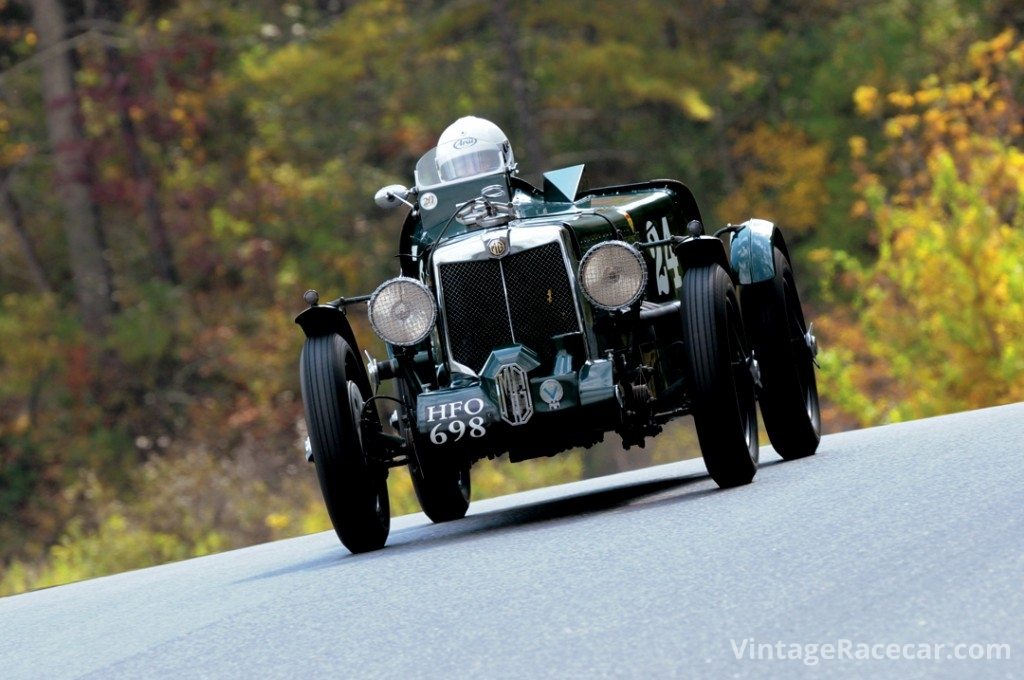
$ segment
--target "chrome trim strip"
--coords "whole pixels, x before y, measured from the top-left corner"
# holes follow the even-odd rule
[[[498,262],[506,310],[506,317],[508,320],[509,329],[513,344],[517,342],[514,325],[511,318],[511,310],[505,272],[504,261],[500,259]]]

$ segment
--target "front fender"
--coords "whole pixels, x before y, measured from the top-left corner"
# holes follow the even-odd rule
[[[780,230],[774,223],[761,219],[751,219],[739,225],[732,237],[730,249],[730,261],[734,278],[741,284],[749,284],[772,280],[775,274],[773,248],[778,247],[785,257],[789,259],[788,250]]]
[[[691,238],[686,238],[676,243],[673,247],[674,251],[684,270],[713,263],[719,264],[729,273],[730,267],[722,239],[712,236],[699,236]]]
[[[296,317],[295,321],[302,329],[307,338],[317,337],[337,333],[346,341],[356,354],[358,374],[357,381],[366,389],[372,391],[368,377],[360,355],[360,351],[352,328],[343,308],[331,305],[314,305],[304,310]]]

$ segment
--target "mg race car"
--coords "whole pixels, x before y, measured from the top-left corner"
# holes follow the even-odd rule
[[[380,284],[371,294],[338,298],[322,305],[315,290],[305,293],[307,307],[296,319],[306,336],[300,362],[300,381],[308,429],[307,456],[314,464],[327,509],[341,542],[353,553],[382,548],[390,528],[388,469],[408,465],[419,502],[428,518],[438,523],[464,517],[469,505],[471,468],[476,461],[503,455],[516,462],[595,444],[614,431],[627,449],[657,435],[667,421],[692,414],[707,472],[721,488],[750,483],[758,467],[758,401],[771,444],[784,459],[813,455],[822,430],[815,374],[816,339],[804,318],[785,241],[774,223],[756,218],[707,234],[693,193],[677,180],[656,180],[581,191],[582,165],[546,173],[539,188],[518,177],[511,146],[497,125],[470,116],[455,122],[416,166],[414,187],[384,186],[374,199],[383,209],[403,206],[408,210],[398,243],[399,275]],[[369,323],[387,347],[387,357],[362,356],[345,310],[366,303]]]

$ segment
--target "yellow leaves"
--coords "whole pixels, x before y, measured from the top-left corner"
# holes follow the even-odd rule
[[[760,79],[760,75],[757,71],[750,69],[745,69],[735,64],[730,63],[726,65],[726,73],[728,81],[728,91],[733,94],[740,93],[756,85]]]
[[[0,435],[7,434],[18,436],[25,434],[31,426],[31,419],[27,411],[21,411],[7,427],[0,423]]]
[[[958,83],[947,91],[947,98],[950,104],[957,106],[963,105],[971,101],[974,96],[974,89],[969,83]]]
[[[1018,45],[1016,49],[1010,54],[1009,59],[1012,63],[1018,66],[1024,66],[1024,41]]]
[[[882,132],[890,147],[879,154],[878,160],[887,159],[900,176],[892,197],[893,205],[906,206],[929,187],[927,162],[936,153],[951,152],[956,166],[962,171],[974,157],[987,154],[986,140],[999,139],[1012,145],[1020,145],[1024,129],[1019,115],[1020,107],[1014,85],[1024,79],[1024,69],[1004,56],[1009,50],[1024,49],[1024,43],[1015,43],[1016,33],[1004,32],[991,41],[977,43],[971,50],[972,62],[979,71],[962,73],[960,79],[943,83],[936,74],[924,78],[915,92],[898,90],[879,97],[870,86],[862,86],[853,95],[863,101],[861,108],[886,117],[882,123]],[[851,156],[855,162],[855,170],[860,176],[867,172],[856,142],[851,139]]]
[[[291,518],[286,514],[278,512],[271,513],[266,516],[264,522],[267,527],[273,530],[281,530],[287,528],[291,523]]]
[[[943,135],[947,130],[947,120],[943,112],[937,109],[928,109],[923,115],[924,122],[931,133],[935,135]]]
[[[626,84],[630,94],[638,100],[649,102],[658,101],[670,103],[678,108],[690,119],[705,122],[713,119],[715,114],[713,109],[706,103],[701,94],[695,87],[682,86],[675,82],[647,75],[634,74],[626,79]]]
[[[957,120],[948,126],[949,136],[954,140],[967,138],[971,131],[967,123],[961,120]]]
[[[903,109],[908,109],[914,106],[916,102],[916,98],[915,96],[902,91],[897,91],[888,94],[886,99],[889,103],[898,108]]]
[[[767,56],[777,53],[780,48],[786,44],[786,37],[782,31],[777,30],[773,30],[765,33],[760,39],[758,47],[761,53]]]
[[[210,210],[210,222],[214,236],[219,240],[224,239],[236,240],[244,238],[248,236],[252,233],[252,225],[246,221],[236,218],[223,208],[217,207]]]
[[[304,535],[325,531],[331,528],[330,520],[322,500],[318,498],[308,505],[301,517],[299,534]],[[396,512],[392,503],[392,510],[393,514],[402,514]],[[393,485],[389,484],[389,490],[393,489]]]
[[[1024,331],[1024,281],[1020,263],[1024,258],[1024,240],[1021,230],[993,224],[998,217],[989,202],[989,191],[1005,163],[977,156],[963,178],[949,154],[939,153],[926,165],[932,181],[929,194],[875,213],[880,235],[879,258],[858,282],[858,324],[868,341],[854,365],[832,365],[823,381],[837,388],[870,390],[878,375],[887,375],[886,392],[892,406],[882,411],[887,419],[917,417],[1024,398],[1024,365],[1017,360]],[[826,262],[837,253],[814,253],[814,261]],[[864,423],[881,414],[859,411]],[[849,408],[865,405],[847,395]],[[993,146],[989,154],[1007,154],[1006,149]],[[1024,227],[1024,214],[1014,218]],[[829,280],[839,279],[833,271]]]
[[[21,142],[17,143],[0,145],[0,166],[5,167],[10,167],[16,165],[29,156],[32,152],[32,148],[26,143]]]
[[[858,114],[866,116],[874,113],[879,103],[879,91],[874,86],[858,86],[853,94],[853,99]]]
[[[970,64],[984,73],[989,67],[1005,62],[1009,56],[1014,61],[1014,55],[1020,52],[1022,46],[1018,45],[1015,51],[1013,43],[1017,40],[1016,30],[1008,28],[989,41],[980,41],[971,46],[969,53]]]
[[[913,94],[914,102],[919,106],[927,106],[937,101],[942,97],[943,93],[942,89],[937,87],[929,87],[925,86]]]
[[[896,91],[882,97],[867,85],[853,93],[860,114],[888,115],[880,124],[888,145],[875,158],[889,163],[889,173],[873,174],[866,159],[866,144],[858,137],[848,140],[861,198],[852,207],[851,216],[871,218],[875,223],[878,253],[876,260],[859,271],[842,252],[816,252],[812,258],[826,276],[826,300],[844,287],[853,298],[855,318],[821,324],[826,338],[846,345],[846,354],[824,354],[822,383],[841,405],[863,423],[910,418],[1024,399],[1024,162],[1019,115],[1023,103],[1015,86],[1024,76],[1024,61],[1013,58],[1024,46],[1010,30],[972,47],[968,59],[976,71],[944,84],[936,75],[925,78],[916,92]],[[861,272],[849,280],[850,271]]]
[[[995,55],[1001,55],[1005,56],[1006,53],[1011,47],[1016,38],[1016,31],[1008,28],[1002,32],[988,43],[988,49]]]
[[[885,136],[891,139],[896,139],[913,130],[918,126],[920,119],[917,115],[911,114],[901,114],[886,121],[884,129]]]
[[[854,136],[849,139],[849,148],[851,157],[855,159],[863,158],[867,151],[867,142],[865,138],[861,136]]]
[[[290,163],[282,163],[273,168],[271,175],[272,180],[283,187],[292,187],[298,184],[302,180],[302,176],[298,169]]]
[[[785,228],[790,231],[806,231],[817,225],[829,195],[823,182],[829,166],[828,151],[824,145],[812,142],[803,132],[789,125],[773,128],[761,123],[754,131],[740,137],[733,146],[732,153],[742,171],[742,185],[725,199],[719,209],[720,213],[736,220],[759,215],[784,217]]]
[[[714,111],[703,99],[699,91],[694,88],[685,88],[680,92],[679,99],[679,103],[683,111],[693,120],[704,122],[711,121],[714,117]]]

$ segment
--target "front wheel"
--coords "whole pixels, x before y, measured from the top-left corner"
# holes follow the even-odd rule
[[[754,386],[744,328],[735,288],[727,273],[721,266],[715,264],[686,270],[683,280],[683,329],[686,346],[694,419],[703,458],[710,475],[721,488],[751,483],[757,469],[759,450]]]
[[[410,465],[410,473],[416,495],[424,512],[432,522],[437,523],[460,519],[466,515],[469,506],[471,493],[470,468],[468,461],[446,460],[420,460],[419,464]]]
[[[409,470],[415,493],[423,511],[432,522],[439,523],[460,519],[466,515],[470,503],[471,489],[470,464],[468,460],[460,457],[450,458],[431,450],[430,454],[426,455],[419,451],[413,457]],[[399,383],[403,402],[411,409],[415,401],[412,391],[403,383]],[[415,436],[407,436],[408,440],[415,441]]]
[[[300,382],[313,458],[321,490],[331,521],[343,545],[355,554],[379,549],[385,544],[390,528],[390,511],[385,468],[367,455],[370,442],[364,442],[360,420],[364,402],[370,396],[368,386],[359,380],[359,361],[350,345],[337,334],[308,338],[302,350],[300,365]]]

